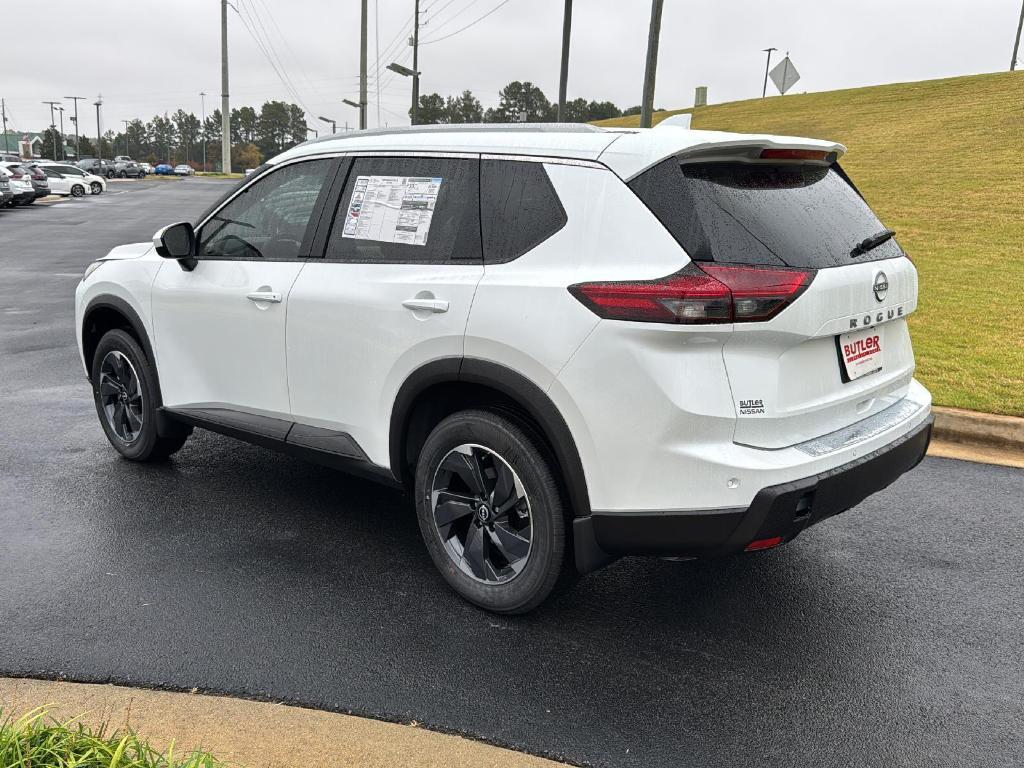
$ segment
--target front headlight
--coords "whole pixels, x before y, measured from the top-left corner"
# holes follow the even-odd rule
[[[104,262],[103,260],[99,260],[91,263],[87,267],[83,275],[82,280],[83,282],[89,278]]]

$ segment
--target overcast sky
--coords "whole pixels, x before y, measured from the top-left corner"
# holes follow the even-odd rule
[[[802,77],[794,93],[996,71],[1008,68],[1021,0],[665,0],[655,104],[666,108],[691,106],[695,85],[707,85],[712,104],[760,96],[766,46],[788,50]],[[207,113],[220,105],[219,0],[39,0],[29,5],[36,17],[29,33],[5,35],[0,95],[6,99],[9,127],[40,131],[49,121],[49,109],[40,102],[75,95],[90,97],[79,105],[85,134],[95,134],[94,100],[102,93],[104,129],[121,127],[120,120],[150,117],[182,107],[200,114],[200,91],[205,91]],[[356,124],[356,110],[341,104],[342,97],[358,100],[359,44],[359,0],[231,0],[243,15],[229,9],[231,106],[277,99],[301,103],[311,126],[322,128],[318,115]],[[554,0],[422,0],[421,92],[448,95],[470,88],[486,107],[496,105],[499,89],[513,79],[534,81],[554,101],[557,97],[563,2]],[[623,108],[640,102],[650,8],[649,0],[575,0],[568,96],[611,101]],[[414,0],[369,0],[369,123],[394,125],[407,123],[411,82],[383,70],[390,61],[411,64],[411,48],[406,44]],[[292,87],[286,87],[246,25],[268,41]],[[382,75],[375,79],[378,47]],[[458,32],[492,10],[486,18]]]

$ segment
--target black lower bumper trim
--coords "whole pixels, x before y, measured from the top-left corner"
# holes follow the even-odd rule
[[[748,508],[688,511],[638,512],[597,512],[575,520],[573,525],[576,566],[582,572],[591,571],[623,555],[651,555],[697,557],[712,557],[741,552],[754,540],[781,537],[787,542],[809,526],[854,507],[869,496],[885,488],[923,459],[930,443],[933,419],[929,417],[922,425],[896,441],[852,462],[810,477],[761,489]]]

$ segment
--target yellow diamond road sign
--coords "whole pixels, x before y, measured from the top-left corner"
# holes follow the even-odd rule
[[[771,78],[781,94],[784,94],[793,87],[800,78],[799,74],[788,55],[772,69],[770,73]]]

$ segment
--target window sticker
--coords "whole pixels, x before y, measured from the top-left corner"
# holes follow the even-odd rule
[[[356,179],[342,234],[346,238],[425,246],[442,179],[438,177],[367,176],[361,175]]]

